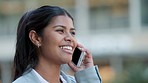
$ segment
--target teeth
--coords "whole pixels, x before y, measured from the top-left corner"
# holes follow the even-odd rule
[[[62,49],[65,49],[72,50],[72,47],[70,46],[61,46]]]

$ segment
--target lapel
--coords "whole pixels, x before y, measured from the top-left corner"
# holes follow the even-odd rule
[[[25,79],[29,82],[27,83],[40,83],[40,81],[33,71],[31,70],[33,69],[30,69],[24,73],[25,75],[24,74]]]
[[[64,76],[63,77],[67,82],[68,83],[72,83],[71,79],[62,71],[60,71],[60,75]]]

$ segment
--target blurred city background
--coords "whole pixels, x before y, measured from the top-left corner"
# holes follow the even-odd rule
[[[103,81],[103,83],[148,83],[148,0],[0,0],[0,83],[11,83],[12,78],[13,66],[13,60],[15,48],[16,38],[16,30],[18,22],[23,13],[29,10],[39,7],[43,5],[55,5],[60,6],[64,8],[70,12],[74,18],[75,22],[75,26],[77,30],[77,35],[78,41],[91,51],[93,55],[95,64],[99,66],[99,70]]]

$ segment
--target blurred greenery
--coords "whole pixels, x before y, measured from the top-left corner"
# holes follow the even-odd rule
[[[122,73],[118,74],[114,80],[113,79],[112,83],[148,83],[148,68],[145,64],[137,63],[138,64],[135,63],[133,64],[131,66],[131,64],[126,67],[128,68],[125,68],[125,69]]]

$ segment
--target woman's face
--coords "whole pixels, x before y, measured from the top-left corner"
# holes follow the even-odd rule
[[[72,59],[72,55],[76,46],[77,46],[77,44],[75,36],[75,28],[74,28],[72,19],[67,16],[64,16],[60,15],[62,16],[57,16],[53,18],[49,25],[44,29],[43,34],[41,38],[41,44],[40,51],[41,55],[38,57],[43,59],[53,63],[60,64],[64,64],[70,62]]]

